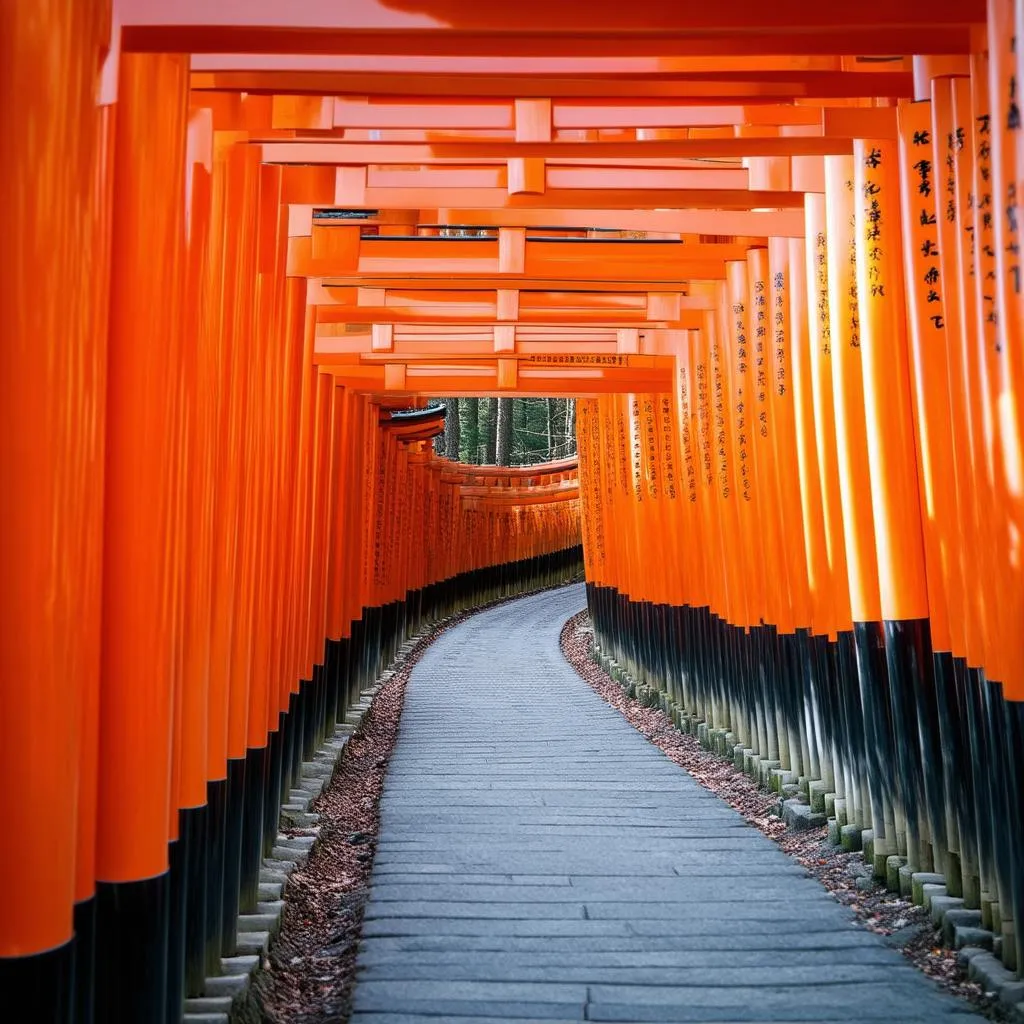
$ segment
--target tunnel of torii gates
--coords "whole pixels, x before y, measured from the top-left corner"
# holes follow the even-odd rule
[[[0,845],[0,977],[5,1005],[30,992],[26,1021],[171,1023],[237,945],[238,914],[255,910],[259,864],[300,766],[412,631],[454,610],[569,577],[583,552],[591,613],[601,651],[656,688],[676,719],[812,788],[882,876],[890,856],[938,872],[999,936],[1006,965],[1020,969],[1015,926],[1024,916],[1021,804],[1024,597],[1020,218],[1024,149],[1019,102],[1024,4],[1005,0],[678,3],[251,0],[53,0],[0,3],[0,194],[3,198],[0,597],[0,757],[5,835]],[[444,415],[429,398],[485,395],[576,396],[577,460],[516,469],[454,465],[432,451]]]

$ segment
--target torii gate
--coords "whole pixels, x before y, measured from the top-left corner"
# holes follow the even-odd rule
[[[1024,911],[1018,849],[1024,583],[1021,561],[1019,214],[1018,5],[1006,0],[874,0],[857,8],[802,0],[556,4],[359,0],[57,0],[46,23],[29,3],[0,8],[0,179],[11,258],[0,281],[5,327],[0,475],[5,495],[0,777],[14,794],[0,868],[11,894],[0,921],[0,978],[35,989],[36,1020],[173,1022],[238,941],[236,913],[254,910],[261,846],[277,810],[269,775],[326,730],[418,617],[553,577],[570,563],[582,528],[591,606],[601,646],[662,689],[675,718],[795,779],[815,775],[835,801],[836,821],[868,839],[875,870],[891,855],[941,867],[1001,937],[1005,962],[1017,965],[1014,923]],[[440,423],[426,397],[500,394],[577,397],[580,462],[520,470],[455,467],[428,451]]]

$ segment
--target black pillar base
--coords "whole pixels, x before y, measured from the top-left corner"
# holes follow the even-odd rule
[[[245,781],[246,761],[240,758],[228,760],[228,773],[226,783],[226,804],[221,915],[221,956],[228,957],[235,955],[237,943],[237,919],[239,912],[239,896],[241,884],[241,858],[245,796]]]
[[[206,863],[206,900],[204,952],[204,975],[208,977],[219,974],[222,942],[222,911],[224,896],[225,841],[227,818],[227,779],[210,782],[207,788],[207,803],[208,837]]]
[[[3,1008],[3,1019],[11,1024],[70,1024],[73,1020],[75,957],[75,942],[72,940],[54,950],[34,955],[15,958],[0,958],[0,1004]]]
[[[277,729],[269,734],[267,752],[267,781],[264,798],[262,856],[269,857],[278,833],[278,825],[280,814],[283,765],[283,749],[284,745],[282,725],[279,716]]]
[[[170,905],[167,975],[167,1024],[180,1020],[184,1010],[185,942],[186,914],[186,867],[188,856],[189,837],[182,829],[182,814],[179,810],[179,838],[168,845],[170,871],[169,901]]]
[[[74,954],[75,992],[74,997],[75,1009],[74,1024],[95,1024],[96,1019],[94,1011],[95,993],[96,919],[96,907],[95,898],[90,898],[74,905]]]
[[[245,776],[245,795],[243,811],[243,830],[240,872],[239,907],[242,913],[254,913],[258,902],[259,877],[263,856],[263,828],[266,796],[269,780],[269,748],[250,748],[247,754]]]
[[[207,885],[209,850],[209,808],[205,806],[183,810],[180,815],[181,841],[184,845],[185,922],[184,933],[184,995],[197,996],[202,994],[206,977]]]
[[[153,878],[131,882],[98,884],[96,898],[96,1021],[122,1024],[178,1024],[167,1020],[170,902],[170,874],[166,872]]]

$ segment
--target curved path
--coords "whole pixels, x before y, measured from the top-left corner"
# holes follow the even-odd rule
[[[440,637],[414,669],[381,804],[381,828],[364,928],[351,1024],[411,1024],[574,1021],[675,1022],[885,1021],[906,1024],[977,1020],[872,934],[852,926],[852,915],[770,841],[651,745],[593,692],[564,660],[557,642],[562,623],[586,603],[582,585],[519,600],[477,615]]]

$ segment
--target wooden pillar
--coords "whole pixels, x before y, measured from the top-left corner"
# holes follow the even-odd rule
[[[100,68],[111,33],[109,3],[101,0],[52,4],[45,20],[33,5],[5,4],[0,10],[0,190],[6,201],[4,273],[0,276],[0,302],[6,331],[0,350],[0,485],[5,496],[0,548],[4,584],[0,598],[0,773],[7,795],[6,839],[0,846],[0,877],[7,881],[0,931],[0,986],[47,1023],[73,1019],[73,907],[79,902],[78,923],[91,926],[94,875],[96,707],[98,689],[106,357],[105,307],[110,109],[97,110]]]
[[[111,285],[103,591],[103,618],[97,855],[98,894],[96,1018],[162,1024],[168,1004],[169,908],[168,850],[175,701],[174,641],[178,505],[183,453],[178,444],[181,389],[185,140],[188,58],[170,55],[126,55],[122,59],[118,101]]]

